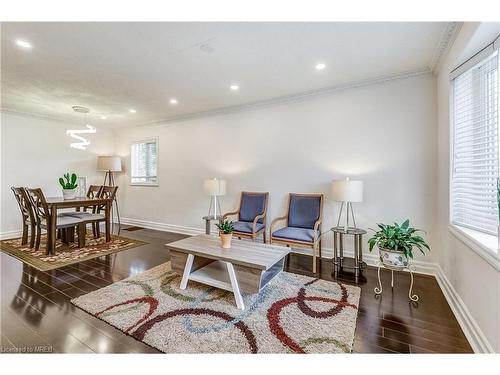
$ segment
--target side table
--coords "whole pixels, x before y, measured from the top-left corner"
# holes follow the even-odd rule
[[[363,260],[362,247],[363,239],[363,235],[367,233],[365,230],[357,228],[348,228],[347,233],[343,227],[334,227],[330,229],[334,235],[334,255],[333,260],[335,271],[336,273],[339,266],[342,267],[343,265],[344,253],[344,235],[352,235],[354,240],[354,264],[352,268],[354,267],[355,277],[359,277],[359,271],[365,268],[366,264]]]
[[[213,220],[217,220],[218,222],[221,218],[222,220],[222,216],[220,216],[214,217],[213,215],[211,216],[205,216],[201,219],[205,220],[206,224],[206,234],[210,234],[211,232],[211,221]]]

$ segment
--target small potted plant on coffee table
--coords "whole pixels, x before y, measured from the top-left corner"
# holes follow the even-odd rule
[[[76,189],[78,186],[76,183],[77,179],[77,175],[74,173],[71,174],[67,173],[63,175],[64,179],[63,178],[59,178],[59,182],[62,187],[63,197],[66,200],[75,199],[76,193]]]
[[[233,222],[226,219],[221,219],[217,225],[216,223],[216,225],[220,232],[220,236],[221,240],[222,248],[227,249],[231,248],[231,242],[233,230]]]
[[[383,264],[389,268],[396,269],[403,269],[408,267],[410,258],[413,258],[413,247],[417,248],[425,255],[425,249],[430,250],[430,248],[422,236],[416,234],[423,231],[411,227],[408,219],[400,225],[394,222],[394,225],[378,224],[379,230],[368,240],[370,252],[376,244],[380,253],[380,259]]]

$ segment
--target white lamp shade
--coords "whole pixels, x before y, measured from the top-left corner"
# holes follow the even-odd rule
[[[210,196],[222,196],[226,194],[226,181],[224,180],[220,180],[213,178],[215,179],[206,179],[204,182],[204,189],[206,194]]]
[[[122,171],[121,158],[117,156],[98,156],[97,165],[97,171],[105,171],[120,172]]]
[[[345,180],[337,180],[332,182],[332,195],[334,200],[341,202],[363,202],[363,181],[357,180],[351,180],[347,179]]]

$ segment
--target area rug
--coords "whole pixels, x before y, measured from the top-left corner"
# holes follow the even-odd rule
[[[0,250],[41,271],[46,271],[106,255],[129,249],[146,244],[146,242],[128,238],[113,235],[111,241],[106,244],[104,235],[96,239],[89,230],[86,237],[86,246],[82,248],[78,248],[76,243],[64,244],[59,240],[57,241],[55,255],[46,255],[46,244],[47,238],[46,233],[42,235],[40,247],[38,252],[29,247],[29,242],[26,246],[21,244],[21,238],[10,239],[0,241]]]
[[[275,277],[259,294],[243,295],[246,310],[237,310],[232,293],[190,281],[186,290],[179,289],[181,276],[171,272],[170,261],[143,273],[82,296],[72,300],[73,304],[131,336],[165,353],[348,353],[352,350],[361,288],[284,272]]]

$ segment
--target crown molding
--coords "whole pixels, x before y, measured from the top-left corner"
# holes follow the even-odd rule
[[[22,111],[6,108],[1,108],[0,110],[0,114],[15,115],[15,116],[28,117],[33,117],[44,120],[51,121],[55,121],[68,124],[72,121],[65,118],[47,115],[38,113]]]
[[[253,109],[269,107],[280,105],[300,102],[322,96],[326,96],[334,94],[338,92],[357,88],[386,83],[398,80],[400,80],[432,74],[430,68],[426,68],[406,72],[391,74],[347,83],[303,92],[296,94],[278,97],[260,101],[239,105],[218,108],[211,110],[197,112],[156,121],[147,123],[141,126],[161,126],[170,125],[174,123],[187,121],[212,116],[230,114]]]
[[[429,65],[429,69],[435,74],[437,74],[442,63],[445,57],[454,43],[463,24],[463,22],[448,22],[444,28],[439,39],[438,43],[435,48],[431,61]]]
[[[431,68],[424,68],[400,73],[395,73],[346,83],[307,91],[295,94],[268,99],[239,105],[218,108],[211,110],[196,112],[164,119],[160,119],[142,124],[119,127],[106,126],[107,129],[114,130],[147,126],[165,126],[180,122],[219,115],[231,114],[248,110],[263,108],[286,104],[297,103],[318,97],[332,95],[342,91],[390,82],[400,80],[432,74]],[[6,108],[1,108],[0,113],[22,116],[27,116],[36,117],[42,119],[70,123],[72,121],[64,118],[29,112],[24,112]]]

